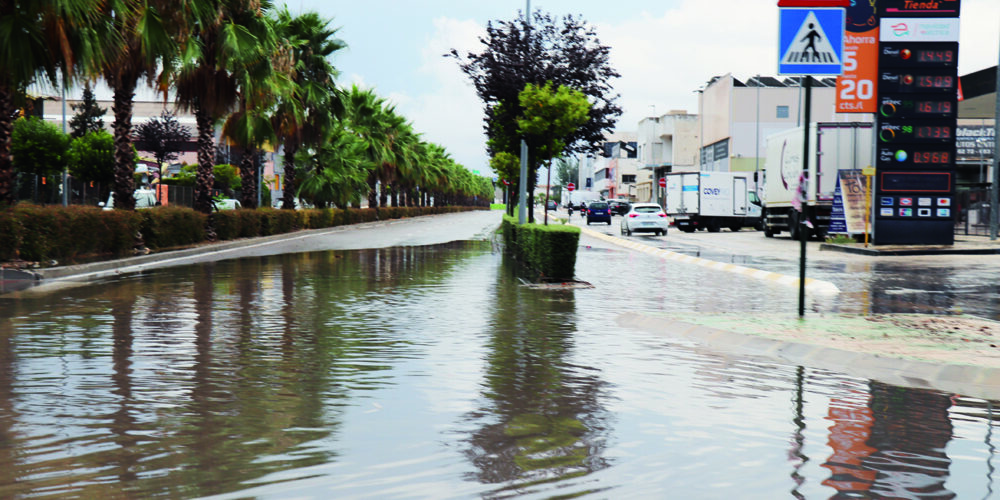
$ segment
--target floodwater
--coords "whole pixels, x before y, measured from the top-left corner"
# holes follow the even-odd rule
[[[617,326],[617,315],[631,311],[761,311],[771,307],[795,308],[797,297],[781,286],[607,247],[582,247],[577,272],[594,288],[541,290],[523,286],[513,265],[488,241],[427,246],[276,255],[165,269],[122,277],[33,298],[0,299],[0,498],[598,498],[991,498],[996,490],[994,421],[997,403],[957,395],[897,387],[834,372],[722,355],[676,337],[635,331]]]

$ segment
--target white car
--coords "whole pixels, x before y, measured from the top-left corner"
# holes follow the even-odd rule
[[[240,201],[235,199],[227,198],[228,199],[213,200],[213,204],[215,211],[224,210],[229,210],[240,209],[241,205]]]
[[[669,222],[667,216],[659,205],[652,203],[636,203],[631,206],[629,211],[623,217],[620,227],[622,235],[631,235],[638,232],[651,232],[658,235],[667,235]]]
[[[156,206],[157,202],[155,190],[150,189],[141,189],[141,188],[134,191],[135,207],[137,209],[147,209]],[[102,202],[98,203],[98,206],[103,208],[103,210],[114,210],[114,194],[112,193],[106,202]]]

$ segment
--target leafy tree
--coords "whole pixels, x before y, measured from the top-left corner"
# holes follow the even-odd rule
[[[107,112],[107,108],[102,108],[98,105],[89,83],[84,86],[84,89],[81,103],[71,105],[71,108],[77,112],[70,120],[69,125],[72,130],[71,135],[74,138],[80,138],[91,132],[104,131],[104,124],[103,117]]]
[[[234,191],[240,188],[241,182],[237,168],[230,164],[221,164],[213,166],[213,189],[223,191],[227,197],[232,197]],[[195,187],[198,165],[184,165],[179,173],[162,180],[162,184]]]
[[[99,11],[93,8],[92,2],[80,0],[6,0],[0,3],[0,54],[0,204],[12,204],[14,200],[14,166],[11,153],[13,126],[17,108],[25,102],[27,88],[41,78],[55,86],[73,81],[81,74],[88,75],[102,61],[102,55],[98,49],[102,44],[115,38],[97,31]]]
[[[610,81],[620,76],[609,64],[610,48],[601,44],[593,27],[571,15],[557,20],[548,14],[534,11],[531,25],[523,15],[513,20],[488,23],[486,36],[481,39],[483,52],[471,52],[462,57],[453,49],[449,55],[458,60],[462,70],[471,80],[485,107],[484,119],[490,157],[503,151],[519,157],[519,141],[510,140],[519,136],[517,119],[522,113],[518,96],[529,84],[542,85],[550,81],[555,87],[563,86],[580,91],[591,104],[587,121],[565,139],[565,153],[594,151],[603,140],[605,133],[612,130],[621,111]],[[538,160],[537,145],[528,140],[530,172],[535,172],[542,162]]]
[[[68,153],[70,174],[84,182],[95,182],[110,186],[114,179],[114,140],[113,135],[102,129],[97,131],[93,131],[72,140]]]
[[[47,123],[36,117],[22,118],[15,120],[12,134],[11,149],[13,156],[13,165],[16,171],[29,175],[48,176],[55,175],[63,171],[67,162],[67,154],[69,146],[69,137],[53,124]]]
[[[541,85],[528,84],[519,95],[519,101],[522,113],[517,119],[519,136],[524,138],[530,143],[534,145],[535,161],[539,163],[547,162],[561,153],[567,146],[570,139],[583,124],[587,122],[590,104],[582,93],[562,85],[554,89],[551,81]],[[507,145],[507,150],[514,145]]]
[[[177,159],[182,146],[190,137],[190,132],[179,123],[174,113],[165,109],[160,116],[138,125],[135,129],[136,148],[153,154],[157,164],[161,169],[164,163]]]
[[[505,152],[515,149],[522,138],[529,144],[533,146],[529,164],[527,188],[529,195],[527,202],[529,207],[534,204],[534,191],[538,169],[542,163],[547,162],[564,151],[569,139],[588,118],[589,103],[582,93],[563,86],[554,89],[550,81],[543,85],[528,84],[519,95],[519,108],[522,112],[514,118],[517,124],[516,135],[508,136],[501,130],[488,140],[492,150]],[[520,161],[514,171],[510,171],[513,166],[508,159],[505,173],[516,179],[520,177]],[[499,114],[503,114],[506,105],[502,104],[493,109]],[[533,220],[533,213],[529,218]]]
[[[214,181],[213,188],[224,191],[228,197],[232,197],[235,191],[241,188],[242,183],[240,173],[235,165],[227,164],[221,164],[213,166],[213,177]]]
[[[556,177],[558,185],[565,186],[571,183],[576,183],[579,178],[579,161],[573,157],[562,157],[555,160],[556,168]]]
[[[567,16],[558,21],[547,14],[535,10],[533,23],[529,25],[523,16],[511,21],[488,22],[487,34],[481,41],[485,47],[481,53],[470,52],[463,58],[453,49],[450,55],[459,60],[462,71],[470,78],[485,106],[485,128],[490,138],[494,129],[515,136],[518,95],[529,83],[539,85],[549,82],[579,90],[592,102],[588,121],[567,139],[568,152],[591,152],[603,141],[605,132],[613,130],[617,118],[622,113],[616,102],[619,95],[612,93],[611,80],[620,76],[609,64],[609,47],[601,45],[594,29],[585,22],[573,16]],[[509,105],[503,113],[494,113],[492,109],[503,102]],[[497,129],[491,124],[500,120],[502,129]]]

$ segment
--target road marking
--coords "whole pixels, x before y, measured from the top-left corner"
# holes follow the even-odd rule
[[[689,263],[709,268],[773,282],[783,285],[798,287],[800,278],[747,267],[729,263],[725,263],[678,253],[671,251],[601,233],[586,227],[580,226],[583,231],[590,236],[596,237],[617,245],[626,247],[665,259],[685,263]],[[809,278],[805,278],[805,289],[817,293],[834,295],[840,292],[839,288],[831,282]]]

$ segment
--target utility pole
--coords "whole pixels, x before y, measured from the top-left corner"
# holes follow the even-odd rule
[[[527,219],[527,205],[528,201],[527,192],[527,173],[528,151],[527,145],[523,138],[520,143],[521,147],[520,162],[520,178],[518,207],[519,205],[518,218],[519,224],[525,224]],[[526,0],[526,22],[529,29],[527,35],[530,38],[531,13],[530,0]]]

